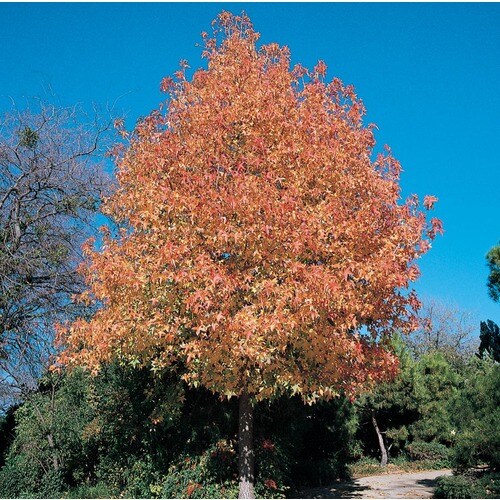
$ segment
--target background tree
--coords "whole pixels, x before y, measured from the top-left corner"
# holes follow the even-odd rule
[[[425,302],[419,312],[419,328],[405,340],[417,358],[429,353],[438,352],[442,353],[448,361],[455,363],[465,363],[477,349],[477,342],[474,338],[477,326],[471,314],[467,312],[462,311],[457,307],[432,299]]]
[[[491,319],[480,323],[480,340],[479,355],[482,356],[486,351],[497,363],[500,359],[500,331],[498,326]],[[497,302],[500,300],[500,244],[490,250],[486,257],[490,272],[488,278],[487,286],[490,297]]]
[[[441,352],[435,352],[424,355],[415,366],[419,375],[417,379],[419,382],[417,388],[419,418],[411,425],[410,430],[414,440],[428,442],[435,441],[443,444],[450,445],[453,439],[451,419],[452,417],[448,409],[449,403],[456,395],[461,381],[460,375]]]
[[[497,302],[500,300],[500,244],[491,249],[488,253],[486,257],[489,270],[489,274],[487,283],[488,289],[489,294],[492,299]]]
[[[82,311],[71,302],[71,296],[82,291],[83,280],[75,269],[82,258],[81,244],[93,231],[90,225],[98,208],[101,198],[109,190],[109,179],[104,175],[102,165],[103,139],[109,126],[96,118],[90,125],[82,122],[82,112],[75,108],[60,108],[39,103],[39,111],[19,111],[15,109],[0,117],[0,373],[3,397],[8,406],[14,394],[35,388],[37,379],[48,365],[48,358],[53,352],[53,324]]]
[[[392,340],[393,349],[399,360],[399,373],[393,380],[379,384],[369,392],[362,395],[356,402],[360,415],[360,424],[358,431],[361,441],[365,446],[365,452],[369,452],[376,448],[379,452],[381,467],[385,467],[389,460],[389,453],[392,448],[398,452],[409,442],[410,438],[408,427],[416,421],[419,415],[418,410],[418,398],[419,375],[415,361],[411,355],[410,351],[400,336],[394,336]]]
[[[81,370],[74,370],[71,374],[59,373],[46,374],[40,379],[39,388],[14,413],[16,422],[14,439],[5,457],[6,465],[0,472],[0,497],[51,497],[63,495],[71,488],[88,486],[87,495],[93,498],[98,490],[105,497],[118,496],[122,491],[137,498],[140,479],[154,481],[151,462],[155,461],[156,470],[166,471],[165,455],[176,456],[176,431],[170,428],[179,418],[182,405],[180,382],[151,376],[150,370],[135,370],[114,364],[103,369],[99,377],[91,377]],[[151,498],[149,483],[140,492],[139,496]],[[169,446],[163,446],[166,440]]]
[[[453,400],[453,409],[450,413],[453,422],[457,430],[456,445],[454,452],[454,465],[460,472],[486,463],[493,470],[497,470],[500,465],[500,407],[500,365],[491,359],[482,360],[476,359],[472,360],[465,375],[463,387]]]
[[[480,337],[479,356],[483,357],[486,352],[491,358],[497,362],[500,362],[500,328],[491,320],[484,321],[486,322],[481,321],[480,326]]]
[[[174,79],[166,78],[161,85],[170,97],[164,114],[158,109],[138,125],[127,149],[118,159],[118,191],[105,203],[105,212],[123,226],[119,239],[105,237],[103,249],[96,251],[87,245],[88,263],[83,270],[91,290],[81,300],[104,304],[91,320],[79,320],[60,332],[66,349],[59,362],[81,364],[97,370],[100,364],[116,356],[134,365],[148,365],[154,370],[177,369],[191,386],[201,385],[225,397],[239,397],[240,425],[239,445],[240,495],[253,496],[253,402],[283,394],[299,394],[308,402],[345,393],[352,396],[360,387],[390,376],[398,366],[395,357],[384,347],[394,329],[409,330],[415,326],[416,295],[404,291],[419,275],[414,261],[430,247],[429,240],[442,230],[437,218],[427,224],[416,197],[400,202],[399,163],[387,152],[373,158],[373,128],[363,126],[364,107],[351,88],[337,79],[325,84],[326,65],[320,61],[312,72],[298,65],[291,72],[289,49],[272,44],[256,48],[258,36],[247,17],[222,13],[217,20],[213,37],[203,34],[208,67],[195,72],[190,82],[186,76],[187,63],[183,62]],[[430,209],[436,199],[427,196],[423,204]]]

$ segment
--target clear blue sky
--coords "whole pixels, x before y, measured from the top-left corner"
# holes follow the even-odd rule
[[[367,121],[378,124],[378,143],[388,143],[404,168],[402,182],[404,193],[433,194],[439,198],[434,214],[443,220],[446,231],[420,263],[423,274],[416,287],[422,297],[431,297],[454,303],[464,310],[473,312],[478,319],[491,319],[500,324],[500,307],[487,297],[485,254],[500,238],[500,4],[256,4],[248,3],[226,4],[80,4],[0,4],[0,113],[10,108],[9,96],[22,103],[22,96],[46,96],[49,87],[58,103],[89,106],[93,102],[104,104],[121,96],[116,109],[127,116],[127,124],[130,128],[139,116],[147,115],[164,98],[158,91],[160,79],[176,70],[180,59],[187,59],[193,68],[201,66],[199,42],[201,30],[209,31],[211,21],[222,8],[237,13],[246,10],[265,42],[276,42],[290,47],[293,61],[311,67],[321,58],[328,64],[328,79],[337,76],[354,86],[368,109]]]

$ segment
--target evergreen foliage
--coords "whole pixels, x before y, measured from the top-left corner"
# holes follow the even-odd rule
[[[492,299],[497,302],[500,300],[500,244],[491,249],[486,256],[487,264],[489,268],[489,274],[487,284],[489,294]]]
[[[480,337],[479,356],[482,357],[486,354],[493,358],[496,362],[500,362],[500,328],[491,320],[484,321],[486,322],[481,321],[480,326]]]
[[[462,390],[455,397],[450,414],[458,431],[456,437],[456,442],[454,452],[457,469],[464,470],[484,464],[496,470],[500,465],[500,365],[491,360],[479,361],[473,360],[467,370]]]

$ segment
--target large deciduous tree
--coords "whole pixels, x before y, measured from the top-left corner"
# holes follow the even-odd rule
[[[202,33],[208,65],[189,78],[185,61],[176,75],[161,82],[170,99],[137,126],[127,149],[117,159],[119,189],[105,204],[105,211],[123,227],[118,239],[105,236],[104,247],[94,250],[87,244],[88,264],[82,268],[90,289],[81,300],[100,302],[103,306],[90,321],[80,320],[60,331],[66,350],[60,361],[98,368],[99,364],[116,356],[138,365],[150,365],[154,371],[174,366],[191,386],[202,385],[222,396],[240,398],[240,495],[253,496],[252,402],[284,393],[297,394],[310,402],[344,393],[352,395],[361,387],[394,373],[397,365],[385,342],[394,330],[410,331],[416,324],[414,311],[419,304],[415,294],[404,290],[420,275],[414,261],[430,247],[429,241],[442,229],[438,219],[427,222],[415,195],[402,203],[398,181],[401,168],[388,149],[375,157],[373,127],[363,125],[364,108],[351,86],[346,86],[338,79],[325,83],[326,66],[321,60],[311,72],[299,65],[290,70],[289,50],[274,43],[257,47],[258,36],[247,17],[222,13],[214,24],[214,37]],[[436,198],[429,196],[423,202],[430,209]]]
[[[101,151],[103,134],[109,127],[98,119],[86,124],[82,120],[83,113],[78,108],[62,108],[40,103],[37,111],[15,109],[0,116],[0,385],[4,390],[3,399],[9,400],[21,391],[33,389],[42,370],[48,366],[48,357],[52,352],[54,322],[65,320],[75,309],[70,296],[83,291],[83,280],[75,269],[82,258],[81,245],[93,232],[90,224],[97,211],[102,196],[110,186],[97,159]]]

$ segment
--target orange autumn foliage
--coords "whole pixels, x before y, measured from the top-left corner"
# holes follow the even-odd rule
[[[405,291],[420,273],[414,261],[430,247],[429,241],[441,230],[440,220],[427,223],[416,196],[401,202],[399,180],[401,168],[388,149],[374,158],[373,126],[363,126],[364,106],[352,89],[336,78],[325,83],[326,64],[320,61],[312,72],[298,65],[291,69],[289,49],[273,44],[257,47],[258,36],[247,17],[222,12],[214,26],[214,37],[202,34],[208,66],[187,79],[185,61],[173,78],[164,79],[161,88],[170,95],[166,105],[143,120],[129,138],[129,146],[117,159],[119,189],[105,203],[105,211],[124,227],[117,239],[105,234],[101,250],[86,246],[87,262],[82,269],[90,289],[83,298],[103,304],[93,318],[59,328],[59,341],[66,347],[59,359],[63,364],[81,364],[94,370],[113,357],[159,370],[176,365],[187,382],[229,396],[247,392],[262,400],[278,393],[301,394],[306,401],[332,397],[342,391],[352,396],[359,388],[394,373],[397,359],[384,347],[391,332],[411,330],[416,324],[414,312],[420,306],[414,292]],[[436,199],[430,197],[425,200],[429,208]]]

